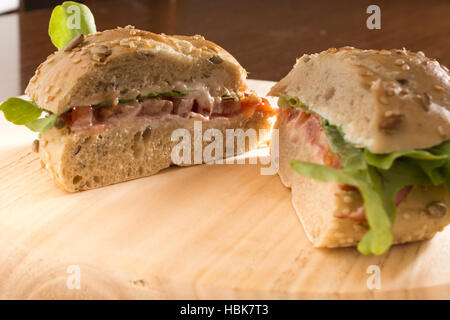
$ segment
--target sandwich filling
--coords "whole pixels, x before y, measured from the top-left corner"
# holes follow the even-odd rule
[[[296,97],[281,96],[278,101],[281,110],[280,117],[287,117],[288,122],[295,122],[295,126],[307,141],[313,146],[317,153],[311,158],[318,159],[314,163],[290,159],[290,167],[300,175],[326,182],[338,182],[341,189],[354,191],[360,194],[361,203],[351,212],[338,213],[337,218],[347,218],[360,222],[367,222],[369,229],[357,247],[363,254],[382,254],[389,248],[392,242],[392,235],[395,218],[396,207],[405,199],[413,186],[418,185],[426,186],[431,185],[436,186],[444,184],[449,191],[450,181],[450,139],[439,145],[430,148],[399,151],[383,154],[375,154],[366,148],[354,145],[346,140],[341,128],[333,125],[319,115],[312,112],[309,107]],[[446,208],[444,203],[434,203],[433,206],[439,209],[445,216]],[[291,138],[295,143],[296,134],[294,129]]]
[[[145,96],[138,96],[133,99],[117,99],[94,105],[87,105],[75,106],[60,115],[48,112],[38,106],[33,102],[14,97],[8,99],[0,105],[0,111],[4,111],[5,119],[17,125],[25,125],[31,130],[37,132],[44,132],[54,127],[60,129],[68,127],[73,131],[91,130],[97,132],[113,127],[153,119],[171,119],[175,117],[187,119],[192,118],[204,121],[220,117],[230,118],[239,116],[250,117],[256,112],[261,112],[270,114],[274,111],[267,100],[259,97],[252,93],[237,93],[233,95],[224,95],[207,99],[200,99],[198,95],[189,94],[174,90],[169,92],[157,93],[153,92]],[[47,114],[42,117],[43,112]]]
[[[58,127],[68,125],[73,131],[92,130],[100,131],[110,127],[152,118],[182,117],[186,119],[193,118],[201,120],[207,120],[219,117],[227,117],[229,118],[242,115],[249,117],[253,115],[255,111],[273,112],[267,100],[256,96],[252,94],[245,94],[233,96],[225,96],[213,98],[209,100],[199,100],[193,97],[178,91],[171,91],[163,93],[153,93],[144,97],[139,96],[134,99],[118,100],[114,103],[108,102],[97,105],[83,106],[76,106],[61,115],[57,124]]]

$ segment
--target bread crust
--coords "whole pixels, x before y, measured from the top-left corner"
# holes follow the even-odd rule
[[[172,116],[165,119],[158,118],[115,127],[99,132],[84,131],[80,132],[71,132],[67,129],[53,129],[40,134],[40,142],[39,153],[43,166],[49,170],[55,182],[62,188],[69,192],[73,192],[101,187],[112,184],[155,174],[161,170],[173,165],[171,155],[174,146],[180,143],[180,141],[171,141],[171,135],[174,130],[184,128],[190,132],[192,155],[194,151],[194,118],[187,119],[177,116]],[[226,129],[241,129],[246,130],[251,128],[257,130],[271,128],[270,115],[262,112],[255,112],[252,117],[238,116],[231,118],[218,118],[202,122],[202,131],[212,128],[220,130],[224,138]],[[251,142],[247,143],[247,150],[256,148],[257,144]],[[263,141],[270,137],[259,135],[259,140]],[[203,140],[203,147],[212,143]],[[238,151],[235,145],[235,154],[242,153],[243,149]]]
[[[348,47],[339,49],[332,49],[316,54],[302,56],[288,75],[272,88],[269,95],[285,95],[297,97],[313,111],[328,120],[331,124],[341,126],[347,140],[358,146],[365,147],[375,153],[386,153],[402,150],[429,148],[450,139],[450,75],[448,69],[434,60],[427,58],[422,52],[416,53],[405,50],[364,50]]]
[[[314,155],[317,149],[309,143],[305,135],[298,136],[299,140],[292,141],[293,124],[288,124],[287,117],[279,117],[275,125],[279,133],[279,150],[280,160],[278,173],[283,184],[292,190],[292,203],[307,236],[315,247],[344,247],[357,245],[368,230],[368,225],[364,222],[360,222],[347,218],[339,218],[340,214],[346,209],[351,212],[363,203],[359,193],[343,190],[338,183],[326,183],[299,175],[289,166],[289,159],[295,159],[310,162],[315,162]],[[442,202],[449,208],[449,200],[447,188],[442,184],[441,186],[414,186],[405,199],[397,208],[396,218],[393,234],[393,243],[396,244],[428,239],[432,237],[450,223],[450,215],[448,211],[443,217],[434,217],[427,212],[427,204],[436,201]]]
[[[246,72],[235,59],[227,51],[200,36],[169,36],[127,27],[90,34],[78,40],[78,44],[69,50],[62,49],[50,55],[37,69],[26,89],[26,94],[42,108],[58,115],[75,106],[96,104],[106,101],[112,101],[116,98],[134,98],[140,94],[146,94],[151,91],[186,90],[194,90],[200,86],[207,89],[210,95],[217,96],[246,87]]]

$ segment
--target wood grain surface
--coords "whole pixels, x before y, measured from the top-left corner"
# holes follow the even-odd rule
[[[154,176],[85,192],[69,194],[57,188],[30,148],[33,137],[23,128],[11,126],[0,117],[0,133],[4,138],[0,145],[0,262],[0,298],[99,298],[104,299],[161,298],[234,298],[238,299],[317,298],[450,298],[450,227],[436,235],[432,240],[393,247],[389,252],[381,256],[362,256],[354,248],[336,249],[314,249],[308,241],[290,203],[290,191],[281,184],[277,175],[260,175],[261,165],[204,165],[185,168],[170,168]],[[380,288],[367,287],[372,275],[370,265],[380,269]],[[250,81],[251,86],[264,95],[273,82]],[[70,289],[73,269],[80,272],[80,289]]]

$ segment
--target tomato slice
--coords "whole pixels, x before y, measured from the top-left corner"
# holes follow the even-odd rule
[[[262,102],[261,104],[258,104],[256,110],[259,111],[268,112],[272,112],[274,111],[270,104],[268,100],[264,98],[261,98]]]
[[[83,128],[92,126],[93,122],[93,108],[90,106],[77,106],[72,109],[72,126],[77,127],[83,127]]]
[[[260,111],[268,113],[272,113],[276,112],[272,108],[268,100],[264,98],[260,98],[259,102],[258,99],[254,99],[248,98],[250,94],[244,93],[244,97],[241,101],[241,106],[244,116],[249,117],[253,115],[255,111]]]

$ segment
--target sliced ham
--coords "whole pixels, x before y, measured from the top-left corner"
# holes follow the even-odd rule
[[[138,103],[142,109],[138,114],[141,116],[161,116],[171,114],[174,108],[174,104],[173,102],[169,100],[159,99],[146,99]]]
[[[194,105],[194,99],[190,98],[183,98],[179,99],[174,99],[173,102],[173,108],[174,114],[178,115],[182,117],[187,118],[192,110]]]
[[[71,125],[72,127],[82,129],[91,127],[93,125],[94,117],[93,108],[90,106],[79,106],[73,108],[71,114]]]
[[[268,103],[260,106],[262,100],[255,100],[245,98],[241,101],[237,99],[223,99],[219,97],[200,103],[196,99],[188,97],[177,98],[171,97],[166,97],[162,98],[148,98],[135,101],[106,106],[77,106],[60,116],[73,130],[78,131],[89,129],[101,130],[108,127],[119,125],[124,122],[131,122],[144,117],[161,117],[169,115],[175,115],[186,118],[193,118],[206,120],[213,116],[230,117],[238,115],[251,116],[259,107],[267,113],[270,107]],[[250,115],[248,108],[253,110]]]

